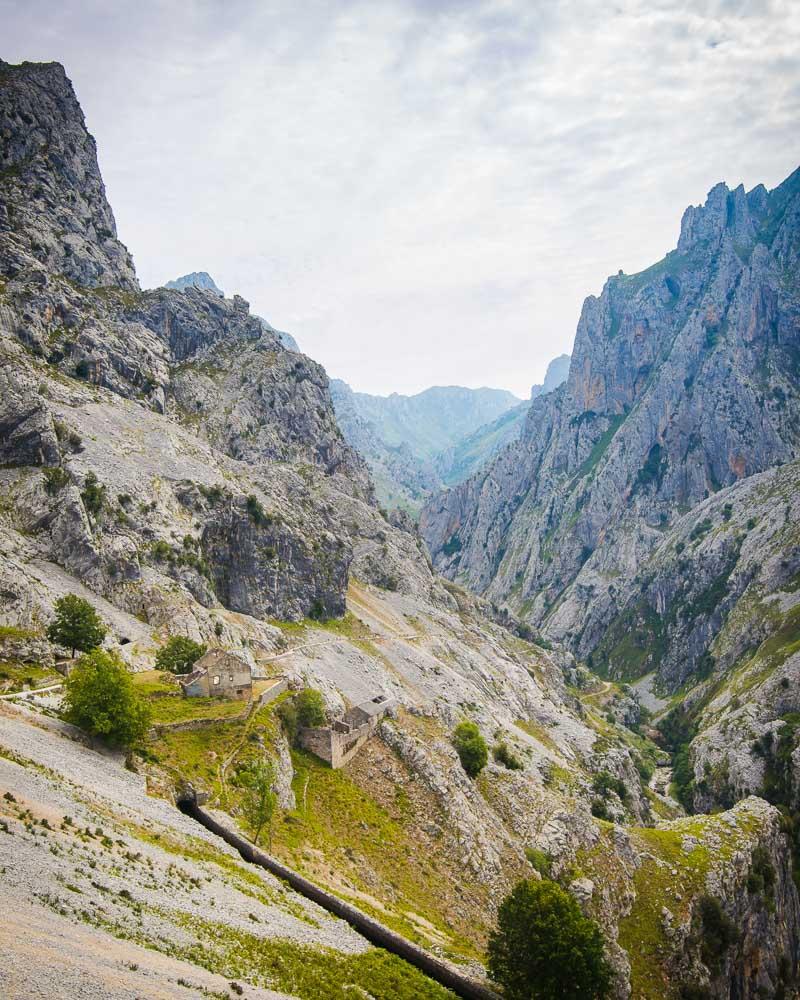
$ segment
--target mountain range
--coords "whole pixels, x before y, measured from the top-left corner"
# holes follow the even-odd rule
[[[397,935],[455,974],[461,996],[497,996],[485,969],[487,942],[513,886],[543,881],[595,923],[615,998],[745,1000],[796,995],[800,945],[800,755],[799,514],[800,171],[774,190],[714,187],[705,204],[685,211],[678,248],[642,274],[614,276],[583,305],[567,380],[523,403],[497,390],[434,389],[415,397],[365,398],[329,381],[321,366],[283,341],[237,294],[228,299],[195,274],[178,287],[143,290],[108,203],[94,145],[71,83],[59,63],[0,64],[0,834],[0,976],[9,996],[245,996],[254,998],[444,1000],[457,994],[409,963]],[[56,602],[70,593],[88,600],[107,627],[103,647],[154,718],[141,742],[121,753],[64,720],[63,688],[73,652],[51,640]],[[155,659],[171,638],[191,639],[249,664],[253,686],[250,702],[183,698]],[[311,689],[330,733],[353,739],[344,714],[380,698],[389,710],[340,769],[297,745],[297,692]],[[382,511],[372,474],[387,448],[405,449],[409,477],[423,457],[434,471],[419,487],[420,531],[402,511]],[[251,863],[248,793],[257,768],[268,769],[270,871]],[[435,462],[451,448],[470,477],[445,491]],[[468,771],[457,734],[465,721],[484,758]],[[455,415],[464,434],[495,425],[472,450],[451,435]],[[191,818],[201,807],[228,839]],[[506,419],[520,423],[491,458]],[[339,919],[346,905],[361,912],[356,926]]]
[[[433,387],[412,396],[392,395],[385,397],[355,392],[343,381],[335,379],[331,381],[331,391],[338,422],[347,441],[364,456],[370,466],[379,500],[386,508],[400,507],[416,515],[425,498],[443,486],[460,482],[480,467],[507,443],[518,436],[531,400],[521,401],[507,391],[487,388],[473,389],[455,386]],[[569,356],[563,355],[549,363],[543,385],[532,386],[531,399],[554,389],[567,378]]]

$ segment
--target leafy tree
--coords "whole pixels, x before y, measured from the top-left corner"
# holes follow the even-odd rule
[[[473,722],[465,721],[455,727],[453,735],[453,744],[458,754],[464,769],[470,777],[476,777],[485,766],[488,760],[488,752],[486,743],[481,735],[477,725]]]
[[[47,628],[47,636],[50,641],[71,649],[73,658],[77,650],[87,652],[101,645],[107,631],[106,627],[91,604],[86,600],[74,594],[69,594],[55,601],[55,618]]]
[[[499,907],[497,928],[490,936],[488,950],[488,968],[493,979],[503,986],[505,1000],[598,1000],[609,994],[611,974],[603,953],[603,939],[597,924],[583,915],[575,899],[554,882],[545,879],[520,881]]]
[[[238,781],[244,790],[240,805],[242,814],[253,835],[253,843],[257,844],[260,835],[264,827],[268,829],[270,850],[272,845],[272,824],[277,806],[277,796],[273,789],[276,777],[274,764],[266,758],[261,758],[239,774]]]
[[[179,674],[189,672],[195,663],[206,651],[206,646],[196,642],[185,636],[172,636],[156,655],[156,666],[158,670]]]
[[[294,700],[296,704],[298,727],[316,727],[325,725],[326,720],[325,702],[320,691],[313,688],[306,688],[299,693]]]
[[[143,739],[150,725],[150,708],[135,688],[130,674],[118,654],[96,649],[81,657],[70,672],[65,683],[64,718],[112,746],[133,747]]]
[[[281,703],[277,708],[277,712],[289,740],[292,744],[296,743],[299,728],[324,726],[327,720],[324,699],[318,690],[311,688],[306,688],[293,697]]]

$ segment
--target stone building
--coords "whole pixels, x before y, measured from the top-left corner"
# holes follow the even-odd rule
[[[387,715],[394,703],[392,699],[386,695],[381,694],[348,710],[341,720],[334,721],[330,726],[301,729],[299,735],[300,745],[325,761],[334,769],[341,767],[354,757],[363,744],[373,735],[380,721]]]
[[[216,697],[245,700],[249,700],[252,695],[252,675],[250,665],[236,654],[220,649],[211,649],[197,660],[191,673],[179,678],[183,693],[186,697]]]

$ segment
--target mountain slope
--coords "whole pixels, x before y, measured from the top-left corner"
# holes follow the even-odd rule
[[[450,486],[460,483],[476,472],[509,443],[517,439],[521,433],[530,402],[523,402],[500,415],[494,420],[461,438],[451,447],[436,455],[435,466],[443,485]],[[548,365],[543,385],[532,385],[531,400],[557,389],[568,378],[570,355],[561,355]]]
[[[800,448],[798,341],[798,246],[800,242],[800,172],[796,173],[774,191],[714,188],[705,206],[686,210],[678,249],[640,275],[610,277],[600,297],[585,300],[567,385],[532,403],[523,436],[471,480],[431,500],[422,513],[421,526],[438,568],[497,601],[505,601],[553,636],[579,648],[585,617],[609,615],[615,578],[632,576],[680,513],[724,486],[796,457]]]
[[[168,282],[163,287],[183,291],[188,288],[195,288],[208,291],[219,297],[224,297],[224,293],[216,284],[213,279],[208,273],[204,272],[193,272]],[[288,333],[277,330],[261,318],[257,317],[266,331],[276,336],[283,346],[292,351],[299,352],[299,347],[295,339]]]
[[[80,981],[104,983],[111,997],[216,993],[234,979],[246,995],[345,998],[355,990],[382,1000],[442,993],[213,844],[171,808],[177,790],[190,780],[233,825],[241,823],[241,771],[255,759],[273,763],[280,808],[272,838],[276,854],[426,947],[478,969],[500,900],[544,851],[555,875],[601,923],[617,996],[661,996],[687,989],[746,1000],[784,988],[784,960],[796,965],[800,914],[779,812],[753,798],[718,816],[683,819],[654,830],[657,815],[675,816],[675,806],[646,783],[664,753],[619,720],[636,724],[638,708],[627,690],[594,680],[562,647],[527,642],[495,620],[514,621],[432,573],[418,537],[379,513],[366,467],[338,430],[324,370],[305,356],[287,350],[237,295],[231,301],[200,289],[140,291],[127,252],[115,239],[90,136],[62,67],[0,64],[0,130],[7,139],[0,181],[0,651],[4,686],[44,672],[60,651],[44,640],[56,598],[70,591],[88,598],[110,628],[106,643],[136,671],[133,682],[161,712],[171,699],[147,672],[168,635],[182,635],[236,652],[249,662],[259,685],[274,677],[320,690],[331,718],[379,692],[394,697],[394,712],[358,757],[336,772],[289,745],[272,703],[178,730],[156,727],[130,761],[79,744],[80,734],[49,717],[60,710],[60,692],[23,693],[24,705],[0,704],[0,775],[11,796],[1,797],[3,940],[0,973],[23,993],[58,993]],[[695,930],[709,891],[737,924],[740,944],[707,967]],[[453,729],[463,719],[475,721],[493,754],[477,781],[467,777],[452,743]],[[70,944],[61,960],[47,944],[37,964],[29,934]],[[772,873],[770,907],[749,888],[766,866]],[[563,388],[533,403],[547,407],[564,398]],[[190,700],[175,697],[167,707],[191,713]]]

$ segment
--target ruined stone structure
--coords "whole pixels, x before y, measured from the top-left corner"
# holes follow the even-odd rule
[[[379,722],[386,716],[393,704],[393,700],[385,695],[379,695],[374,698],[349,709],[341,720],[334,721],[330,726],[300,729],[299,740],[302,747],[312,752],[326,762],[333,768],[340,768],[353,758],[360,748],[374,733]]]
[[[219,649],[211,649],[197,660],[193,671],[180,679],[183,694],[188,697],[216,697],[249,700],[252,695],[252,677],[250,665],[235,654]]]

